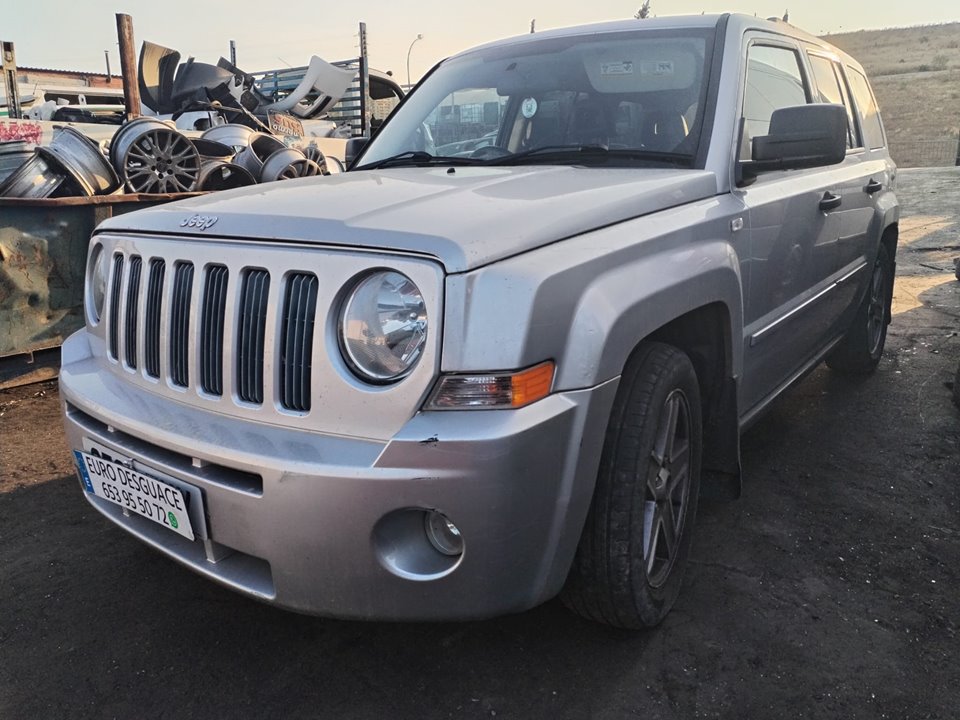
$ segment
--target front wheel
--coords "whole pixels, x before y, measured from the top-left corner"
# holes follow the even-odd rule
[[[614,626],[634,629],[656,625],[665,617],[679,593],[685,563],[690,547],[699,489],[702,440],[700,393],[696,373],[686,353],[662,343],[644,343],[635,351],[624,371],[609,422],[595,491],[576,556],[560,599],[572,610],[586,618]]]
[[[827,365],[834,370],[847,373],[864,374],[873,372],[878,364],[883,352],[889,322],[893,280],[893,266],[887,248],[881,244],[874,264],[869,288],[857,312],[855,319],[840,343],[827,358]]]

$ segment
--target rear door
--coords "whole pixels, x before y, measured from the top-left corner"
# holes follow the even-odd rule
[[[841,205],[834,211],[840,220],[837,254],[841,280],[829,301],[836,306],[836,314],[841,319],[834,333],[843,331],[855,312],[858,302],[870,276],[868,259],[879,240],[879,230],[874,221],[874,195],[886,180],[873,181],[872,177],[879,168],[874,166],[865,150],[861,132],[850,97],[849,88],[837,57],[819,49],[807,51],[812,80],[815,84],[815,99],[819,102],[844,105],[848,116],[848,137],[846,158],[842,164],[833,168],[839,193],[842,198]]]
[[[893,185],[895,177],[895,167],[886,149],[886,141],[877,103],[867,80],[861,71],[847,63],[843,68],[849,91],[854,103],[863,146],[861,158],[865,181],[862,187],[870,217],[866,240],[863,249],[869,267],[874,262],[883,230],[884,216],[887,208],[897,203],[893,194]],[[871,272],[862,272],[858,280],[858,298],[866,292]]]
[[[745,298],[744,379],[741,388],[741,406],[748,413],[789,381],[824,347],[838,321],[838,308],[831,298],[839,268],[838,244],[841,231],[841,217],[835,212],[842,204],[842,186],[837,182],[835,166],[802,170],[764,172],[740,190],[749,216],[749,286]],[[783,37],[754,33],[747,40],[739,160],[750,160],[752,138],[767,134],[773,112],[780,108],[805,104],[815,101],[808,68],[798,45]]]

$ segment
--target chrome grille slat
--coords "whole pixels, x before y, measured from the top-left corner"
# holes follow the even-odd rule
[[[226,301],[229,272],[227,267],[222,265],[209,266],[206,277],[202,304],[200,350],[200,362],[201,386],[205,392],[222,397],[223,389],[223,351]]]
[[[161,259],[152,259],[150,265],[150,272],[148,280],[146,310],[144,326],[145,368],[149,376],[158,378],[160,373],[160,331],[164,278],[165,274],[165,261]]]
[[[124,259],[122,254],[118,253],[114,256],[113,265],[113,273],[110,297],[109,334],[109,350],[111,358],[115,360],[119,358],[119,336],[120,306]]]
[[[237,360],[238,394],[241,399],[247,402],[262,404],[264,395],[263,378],[264,340],[270,279],[269,273],[265,270],[253,269],[245,272],[240,303],[239,334],[237,342]]]
[[[125,313],[125,342],[124,355],[128,367],[136,369],[138,364],[137,353],[137,334],[139,301],[142,266],[142,258],[134,255],[130,260],[130,265]]]
[[[175,265],[173,290],[171,305],[171,316],[169,338],[169,351],[170,373],[173,383],[186,388],[189,384],[188,360],[190,303],[192,291],[194,268],[192,263],[178,261]]]
[[[313,336],[318,287],[318,279],[313,274],[297,273],[289,277],[283,307],[280,371],[280,401],[282,406],[288,409],[302,411],[310,411],[310,401]]]

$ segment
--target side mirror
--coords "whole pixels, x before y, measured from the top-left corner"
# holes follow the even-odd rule
[[[369,141],[369,137],[354,137],[347,140],[344,153],[344,163],[347,168],[351,168],[356,158],[358,157]]]
[[[772,115],[768,135],[755,137],[752,142],[752,161],[744,167],[745,174],[753,175],[764,170],[811,168],[838,164],[844,160],[847,148],[848,119],[845,107],[837,104],[809,104],[778,109]]]

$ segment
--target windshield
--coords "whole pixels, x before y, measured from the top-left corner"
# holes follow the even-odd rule
[[[462,164],[517,164],[530,162],[640,166],[669,164],[691,167],[700,142],[713,30],[663,31],[644,30],[619,33],[594,33],[571,37],[533,39],[474,51],[443,62],[416,90],[376,136],[358,162],[357,168],[451,162]]]

